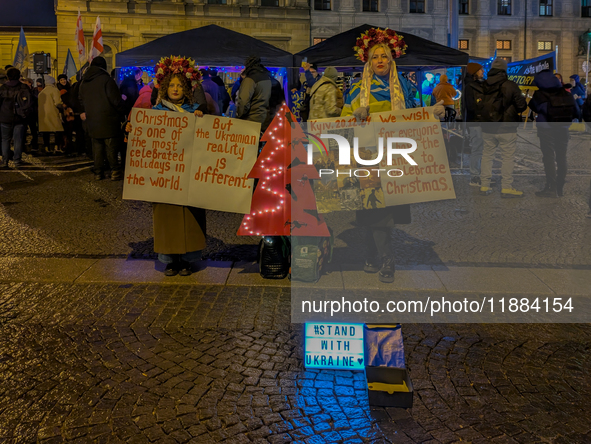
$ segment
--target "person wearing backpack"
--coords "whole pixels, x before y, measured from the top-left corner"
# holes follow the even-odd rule
[[[26,122],[33,108],[30,90],[26,84],[20,82],[21,71],[13,67],[8,69],[6,73],[8,81],[0,87],[0,123],[2,138],[2,169],[8,168],[8,164],[10,152],[10,143],[12,138],[14,141],[14,156],[13,158],[15,167],[19,167],[22,163],[22,153],[24,149],[25,139]]]
[[[475,90],[479,88],[485,82],[483,66],[477,63],[468,63],[464,83],[464,95],[463,102],[464,108],[462,113],[468,125],[470,148],[470,186],[481,187],[481,163],[483,148],[482,129],[480,125],[480,120],[481,116],[477,114],[477,105],[475,97]]]
[[[508,79],[507,72],[507,61],[500,59],[495,59],[492,64],[487,79],[481,86],[475,85],[476,114],[482,123],[483,139],[483,152],[481,166],[481,183],[480,194],[489,196],[492,192],[491,185],[493,161],[497,147],[501,150],[502,164],[501,170],[502,178],[501,198],[523,197],[523,192],[512,187],[513,179],[514,160],[516,148],[517,128],[521,119],[520,114],[528,107],[523,95],[516,83]]]
[[[578,116],[580,111],[573,96],[564,89],[559,80],[550,70],[543,70],[534,77],[534,85],[538,88],[529,103],[529,108],[537,114],[537,130],[540,141],[540,148],[542,152],[546,179],[545,189],[535,193],[539,197],[562,197],[567,170],[567,148],[569,136],[568,130],[572,120]]]
[[[313,120],[340,116],[343,104],[343,99],[342,94],[336,83],[338,72],[333,66],[326,68],[322,77],[315,83],[310,92],[310,105],[309,120]]]

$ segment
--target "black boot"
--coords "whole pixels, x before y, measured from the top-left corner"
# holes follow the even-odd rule
[[[543,190],[534,193],[538,197],[547,197],[556,198],[557,196],[556,186],[555,185],[551,185],[547,183],[544,188]]]
[[[376,273],[380,270],[379,261],[378,259],[374,257],[375,258],[367,258],[364,265],[363,270],[367,273]]]
[[[379,278],[380,282],[389,283],[394,282],[395,269],[394,256],[384,256],[382,259],[382,267],[379,272]]]

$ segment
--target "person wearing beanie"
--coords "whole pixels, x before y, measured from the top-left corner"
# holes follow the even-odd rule
[[[466,122],[468,122],[468,126],[470,145],[470,173],[471,177],[470,182],[470,186],[481,187],[481,164],[483,148],[482,129],[480,122],[480,117],[476,111],[477,107],[475,92],[476,87],[481,88],[484,81],[484,70],[483,66],[477,63],[468,63],[466,70],[466,75],[464,81],[463,115]]]
[[[336,82],[338,75],[337,69],[333,67],[329,67],[325,69],[323,76],[318,79],[310,90],[310,107],[309,120],[313,120],[340,116],[343,105],[343,96]]]
[[[93,171],[97,180],[103,179],[105,172],[105,159],[108,162],[112,180],[119,180],[123,178],[122,170],[124,166],[119,164],[117,155],[123,142],[122,123],[125,119],[125,104],[116,83],[106,70],[107,66],[105,58],[99,56],[93,59],[88,69],[84,75],[79,90],[79,99],[82,112],[80,117],[87,122],[88,133],[92,140],[92,148],[94,163]]]
[[[533,112],[537,113],[536,126],[543,158],[546,181],[544,189],[534,194],[539,197],[562,197],[567,171],[567,149],[569,137],[568,131],[573,119],[577,117],[580,112],[573,96],[564,89],[559,79],[553,75],[550,70],[543,70],[534,76],[534,85],[538,88],[534,93],[529,103],[529,107]]]
[[[501,151],[502,162],[501,173],[502,177],[501,190],[501,198],[523,197],[523,192],[517,190],[512,186],[517,134],[517,128],[521,119],[521,113],[528,108],[524,96],[516,83],[508,79],[507,72],[507,61],[497,58],[493,62],[486,81],[479,88],[475,88],[477,108],[476,112],[482,121],[483,141],[483,151],[481,167],[481,183],[480,194],[489,196],[492,192],[491,183],[493,162],[497,148]]]
[[[10,153],[10,140],[14,140],[14,164],[17,168],[22,162],[21,156],[24,149],[25,139],[25,135],[27,119],[33,109],[30,88],[25,84],[20,82],[21,72],[16,68],[12,67],[6,70],[7,82],[0,86],[0,117],[2,160],[2,168],[8,168],[9,157]]]

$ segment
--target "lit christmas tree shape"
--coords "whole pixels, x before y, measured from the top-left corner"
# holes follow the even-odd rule
[[[274,236],[329,236],[329,232],[323,217],[318,214],[315,197],[310,180],[320,178],[315,167],[307,164],[306,136],[285,104],[278,111],[261,140],[266,143],[262,151],[248,177],[260,179],[253,195],[250,214],[245,215],[238,231],[237,235]]]

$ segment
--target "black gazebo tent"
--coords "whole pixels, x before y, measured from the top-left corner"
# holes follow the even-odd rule
[[[365,64],[354,56],[353,48],[358,37],[367,30],[376,26],[365,24],[336,35],[324,41],[302,51],[294,55],[296,66],[300,66],[302,59],[307,57],[309,63],[315,63],[321,66],[350,67],[359,67]],[[406,54],[395,60],[398,67],[425,67],[466,66],[469,60],[469,55],[463,52],[405,32],[397,32],[403,36],[408,47]]]
[[[153,41],[115,55],[117,67],[130,66],[154,66],[163,57],[171,55],[179,55],[192,58],[201,66],[242,66],[249,55],[256,55],[261,57],[263,65],[271,67],[290,67],[294,64],[292,54],[255,38],[215,25],[210,25],[176,33],[159,38]]]

